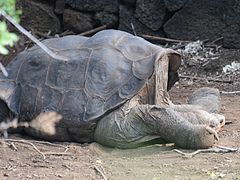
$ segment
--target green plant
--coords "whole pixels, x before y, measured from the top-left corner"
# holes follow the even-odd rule
[[[18,36],[14,33],[9,32],[7,26],[6,22],[4,21],[0,21],[0,54],[6,55],[7,53],[8,55],[8,49],[5,47],[8,46],[12,47],[17,40],[18,40]],[[21,11],[17,10],[16,9],[16,0],[0,0],[0,14],[1,16],[1,11],[3,11],[7,13],[9,15],[17,22],[19,22],[20,18],[19,16],[21,13]]]

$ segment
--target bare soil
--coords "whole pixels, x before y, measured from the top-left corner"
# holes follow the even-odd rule
[[[190,158],[184,158],[179,154],[172,151],[175,147],[171,145],[164,146],[160,145],[149,146],[136,149],[125,150],[106,148],[96,143],[88,144],[66,143],[42,144],[26,137],[13,135],[8,138],[25,140],[23,142],[15,142],[9,141],[0,143],[0,179],[8,179],[12,180],[21,179],[79,179],[83,180],[96,179],[104,179],[104,178],[116,180],[128,179],[132,180],[151,179],[149,180],[171,179],[240,179],[240,153],[202,153]],[[216,145],[232,147],[240,147],[240,95],[234,94],[232,95],[222,95],[222,114],[226,115],[226,120],[231,123],[226,125],[219,134],[220,138]],[[232,89],[232,84],[211,82],[195,81],[184,79],[170,91],[172,99],[175,103],[182,103],[186,102],[187,96],[192,93],[195,89],[205,86],[213,87],[217,87],[221,90],[228,91]],[[34,149],[34,144],[41,153]],[[185,153],[190,151],[183,150]],[[68,147],[67,152],[65,147]]]
[[[127,150],[113,149],[102,146],[96,143],[88,144],[66,143],[59,143],[55,142],[51,144],[42,141],[38,142],[28,137],[17,135],[12,135],[8,137],[19,142],[12,141],[0,142],[0,180],[5,179],[11,180],[22,179],[49,179],[53,180],[58,179],[95,180],[100,179],[125,180],[151,180],[174,179],[240,179],[240,153],[202,153],[190,158],[185,158],[176,152],[172,151],[175,147],[171,144],[166,146],[156,145]],[[230,123],[226,125],[219,134],[220,139],[217,143],[217,145],[240,148],[240,94],[236,94],[228,95],[222,94],[222,108],[221,113],[225,115],[226,119]],[[185,103],[189,95],[196,89],[205,86],[218,88],[222,91],[240,91],[240,82],[239,84],[240,74],[232,76],[228,76],[235,82],[231,83],[217,82],[204,80],[183,79],[170,91],[170,96],[174,103]],[[181,69],[182,73],[191,77],[197,75],[197,76],[215,78],[217,77],[215,73],[219,69],[213,69],[219,65],[222,67],[226,64],[230,64],[233,59],[228,54],[220,61],[213,61],[209,66],[210,72],[202,71],[201,66],[197,66]],[[4,58],[0,56],[0,60],[3,64],[7,64],[19,51],[23,50],[27,46],[32,44],[22,37],[15,49],[11,49],[10,55]],[[238,59],[239,55],[233,55]],[[193,152],[191,151],[181,150],[185,152]],[[227,50],[227,53],[231,52]]]

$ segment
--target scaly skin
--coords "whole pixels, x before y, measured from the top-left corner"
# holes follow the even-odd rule
[[[165,107],[161,107],[156,105],[143,105],[137,104],[135,100],[133,99],[118,109],[103,117],[98,123],[94,137],[95,141],[108,146],[122,148],[132,148],[153,142],[163,143],[164,142],[174,143],[179,147],[189,149],[197,149],[208,148],[214,145],[216,139],[218,140],[217,132],[221,126],[223,126],[225,122],[225,117],[219,114],[213,113],[211,111],[218,112],[220,108],[220,100],[219,93],[216,89],[208,88],[202,88],[194,93],[191,97],[191,104],[179,105],[170,105]],[[208,104],[214,104],[213,109],[209,108],[210,112],[205,111],[201,106],[207,103],[208,100],[212,102]],[[198,107],[197,102],[201,102],[200,103]],[[130,105],[134,103],[134,106]],[[209,94],[209,98],[207,98]]]
[[[217,134],[215,130],[205,125],[201,124],[193,124],[190,122],[179,113],[170,108],[162,108],[158,106],[154,105],[139,105],[132,108],[128,109],[130,107],[127,102],[123,107],[114,111],[101,119],[98,124],[95,130],[95,141],[101,144],[113,147],[124,148],[132,148],[140,146],[148,141],[152,141],[154,139],[158,139],[159,143],[163,142],[174,143],[179,147],[188,149],[192,149],[207,148],[213,146],[216,138]],[[190,116],[192,115],[190,112]]]

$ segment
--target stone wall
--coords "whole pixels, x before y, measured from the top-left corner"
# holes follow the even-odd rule
[[[24,14],[23,23],[27,27],[34,22],[39,22],[33,27],[39,30],[44,30],[49,29],[53,32],[59,32],[63,30],[70,29],[76,33],[80,33],[106,24],[108,28],[112,28],[119,29],[133,33],[131,23],[133,25],[137,34],[145,34],[168,37],[171,38],[185,40],[206,40],[204,39],[214,40],[223,36],[223,46],[227,48],[240,48],[240,1],[234,0],[65,0],[65,7],[62,9],[55,5],[55,1],[33,0],[19,0],[20,4],[22,4]],[[64,0],[58,0],[58,4],[61,4],[60,1],[64,3]],[[37,16],[34,16],[35,12],[39,12]],[[44,21],[43,18],[45,14],[46,19]]]

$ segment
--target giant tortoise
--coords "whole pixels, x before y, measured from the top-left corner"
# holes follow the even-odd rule
[[[74,141],[82,143],[95,141],[108,146],[122,148],[131,148],[154,143],[175,143],[177,147],[188,148],[206,148],[213,145],[217,136],[217,128],[223,124],[224,117],[218,114],[219,108],[219,93],[217,89],[206,88],[196,92],[194,97],[190,98],[189,105],[175,105],[169,100],[168,91],[178,79],[178,69],[181,63],[181,57],[176,51],[155,45],[139,37],[117,30],[104,30],[89,38],[75,35],[44,40],[44,44],[57,54],[67,57],[69,61],[64,61],[52,58],[41,49],[36,46],[22,52],[6,67],[10,75],[6,78],[0,73],[0,117],[2,121],[16,117],[22,122],[29,122],[29,127],[25,126],[24,131],[33,137],[53,141]],[[203,107],[207,104],[210,98],[214,107],[209,111]],[[54,111],[58,114],[50,114]]]

